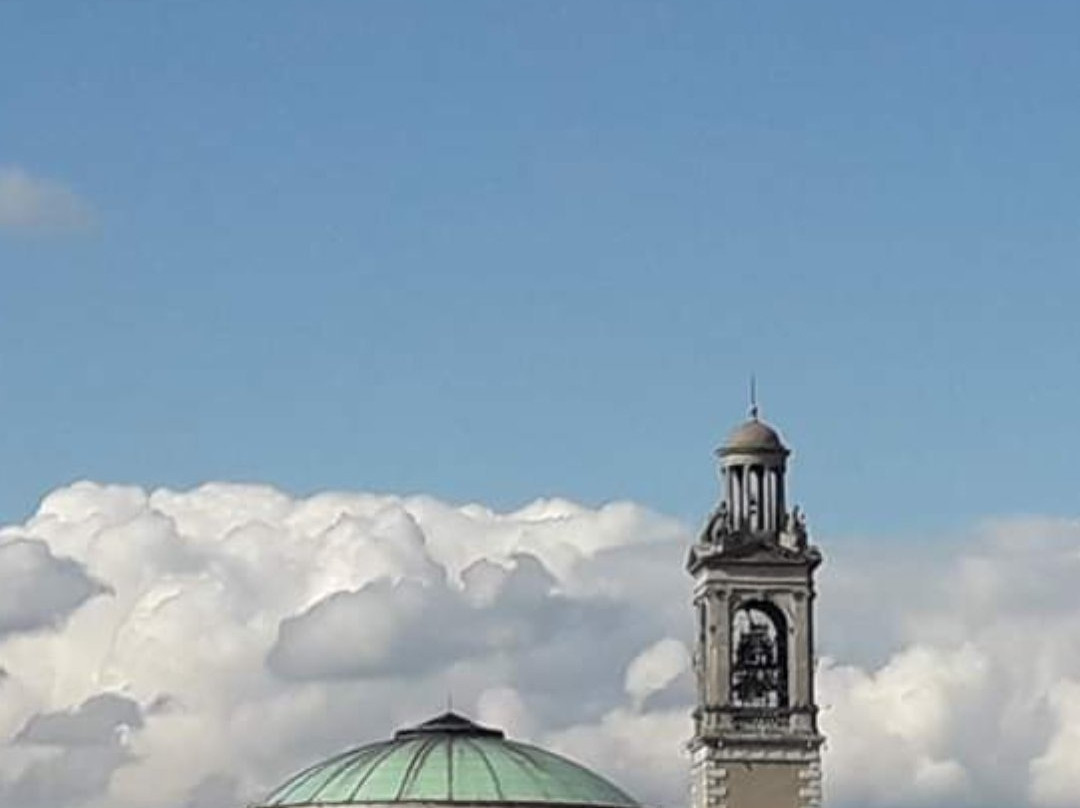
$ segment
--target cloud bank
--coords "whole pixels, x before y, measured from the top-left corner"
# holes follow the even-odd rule
[[[684,525],[629,502],[592,509],[561,500],[540,500],[510,514],[416,497],[334,492],[298,499],[268,487],[211,484],[185,493],[81,483],[53,492],[26,523],[0,529],[0,782],[2,808],[204,808],[252,802],[293,771],[349,745],[382,738],[401,725],[431,717],[451,694],[456,707],[517,737],[560,750],[604,772],[650,805],[685,805],[687,766],[682,750],[689,733],[689,581],[681,569],[689,533]],[[1080,593],[1080,523],[1026,518],[983,524],[946,564],[910,563],[919,551],[865,559],[828,547],[822,594],[825,646],[818,679],[826,749],[827,803],[838,808],[910,808],[933,805],[1055,808],[1080,804]],[[876,599],[859,582],[880,579]]]
[[[15,232],[79,232],[93,225],[94,217],[91,208],[82,198],[65,186],[53,180],[35,176],[17,166],[0,166],[0,229]]]

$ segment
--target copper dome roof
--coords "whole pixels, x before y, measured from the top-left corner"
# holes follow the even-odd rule
[[[418,726],[398,731],[392,739],[353,749],[298,773],[259,804],[265,808],[292,806],[377,806],[400,808],[409,805],[439,806],[464,805],[492,808],[500,806],[575,808],[641,808],[637,802],[612,783],[574,762],[534,746],[505,739],[501,731],[478,725],[459,715],[448,712]]]

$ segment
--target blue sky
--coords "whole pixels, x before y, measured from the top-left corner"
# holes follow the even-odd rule
[[[1080,348],[1078,256],[1080,7],[1068,2],[478,2],[3,3],[0,14],[0,165],[81,199],[82,226],[0,228],[0,520],[21,520],[50,489],[78,478],[185,487],[207,480],[260,480],[300,493],[331,487],[416,492],[507,507],[547,494],[595,503],[625,497],[695,521],[715,498],[710,450],[744,413],[747,376],[757,373],[764,415],[780,425],[796,450],[795,490],[818,530],[834,536],[939,537],[993,513],[1075,514]]]

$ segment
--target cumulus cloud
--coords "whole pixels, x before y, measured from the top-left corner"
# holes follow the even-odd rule
[[[1074,764],[1080,757],[1070,684],[1080,676],[1080,594],[1074,585],[1080,574],[1080,523],[1073,520],[1029,518],[998,520],[981,525],[948,563],[923,564],[923,569],[899,582],[909,596],[890,598],[878,605],[893,621],[900,648],[879,666],[854,666],[826,658],[818,675],[823,724],[829,736],[830,795],[841,805],[1059,806],[1080,804]]]
[[[84,230],[93,224],[94,216],[90,206],[74,192],[60,183],[50,179],[34,176],[18,166],[0,166],[0,229],[18,232],[74,232]]]
[[[56,626],[72,611],[93,595],[103,593],[106,589],[87,575],[83,567],[72,559],[54,557],[47,543],[37,539],[13,538],[5,540],[0,536],[0,637],[17,632],[24,632]]]
[[[539,500],[510,514],[416,497],[330,492],[299,500],[269,487],[213,484],[182,492],[80,483],[51,493],[26,523],[0,530],[0,548],[17,548],[0,570],[0,614],[11,626],[0,642],[0,807],[185,808],[246,803],[312,760],[431,716],[451,697],[458,709],[593,766],[651,805],[685,804],[687,779],[684,745],[690,734],[689,581],[682,568],[689,531],[682,524],[629,502],[592,509],[562,500]],[[1080,572],[1080,524],[1030,519],[982,524],[949,561],[927,566],[880,549],[872,560],[821,540],[829,556],[821,586],[826,641],[818,681],[825,732],[828,804],[840,808],[911,808],[928,805],[1060,808],[1080,804],[1075,762],[1080,751],[1080,602],[1073,583]],[[21,597],[4,599],[13,581],[26,579]],[[884,569],[897,579],[866,587]]]
[[[1043,753],[1031,762],[1031,795],[1037,804],[1057,808],[1066,808],[1077,804],[1077,797],[1080,793],[1080,767],[1077,762],[1080,751],[1080,680],[1065,680],[1055,686],[1048,696],[1055,722],[1052,736]]]
[[[118,694],[102,693],[93,696],[73,710],[37,714],[15,735],[14,742],[42,745],[65,746],[111,745],[123,729],[137,729],[143,725],[142,712],[137,703]]]
[[[213,484],[186,493],[81,483],[51,493],[27,523],[0,531],[0,536],[39,542],[111,587],[111,596],[84,600],[55,634],[14,635],[0,646],[0,663],[9,671],[0,705],[0,740],[11,754],[0,754],[0,804],[31,808],[40,805],[197,807],[233,795],[241,803],[254,798],[298,767],[349,744],[383,737],[400,725],[424,719],[443,708],[448,694],[464,711],[508,721],[521,736],[542,742],[554,731],[602,719],[625,700],[623,669],[642,651],[679,629],[588,567],[639,547],[664,547],[672,568],[681,564],[683,529],[677,522],[627,502],[591,509],[561,500],[541,500],[504,515],[477,505],[453,506],[433,499],[336,492],[298,500],[268,487]],[[92,767],[78,793],[60,786],[76,767]],[[79,738],[107,736],[115,730],[121,739],[113,744],[78,743]],[[144,705],[120,723],[112,711],[122,705]]]
[[[482,559],[463,570],[457,583],[450,582],[438,566],[423,578],[377,579],[354,591],[336,591],[296,616],[283,619],[267,659],[271,669],[289,679],[355,678],[363,676],[414,675],[433,671],[450,660],[499,655],[530,656],[559,636],[574,632],[579,625],[598,625],[610,605],[568,598],[556,592],[557,581],[535,555],[515,553],[504,566]]]
[[[690,662],[686,646],[680,640],[673,638],[664,638],[646,649],[631,662],[626,671],[625,678],[625,687],[627,692],[634,700],[635,705],[640,708],[648,697],[654,693],[663,691],[682,674],[689,670]]]
[[[45,754],[24,754],[25,765],[6,783],[0,792],[11,805],[27,805],[78,806],[105,794],[110,777],[117,768],[129,760],[127,745],[128,732],[140,728],[143,723],[142,711],[138,703],[117,694],[103,693],[91,697],[75,708],[56,712],[45,712],[34,715],[13,738],[13,752],[26,753],[29,746]]]

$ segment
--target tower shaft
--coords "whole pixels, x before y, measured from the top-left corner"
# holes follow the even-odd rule
[[[751,419],[737,429],[718,451],[723,482],[721,500],[689,554],[687,567],[694,579],[694,605],[697,624],[694,663],[697,680],[697,703],[694,713],[694,736],[691,742],[693,808],[819,808],[821,801],[820,736],[814,690],[814,574],[821,560],[819,551],[809,543],[804,518],[797,508],[788,513],[785,503],[787,450],[775,431],[752,414]]]

